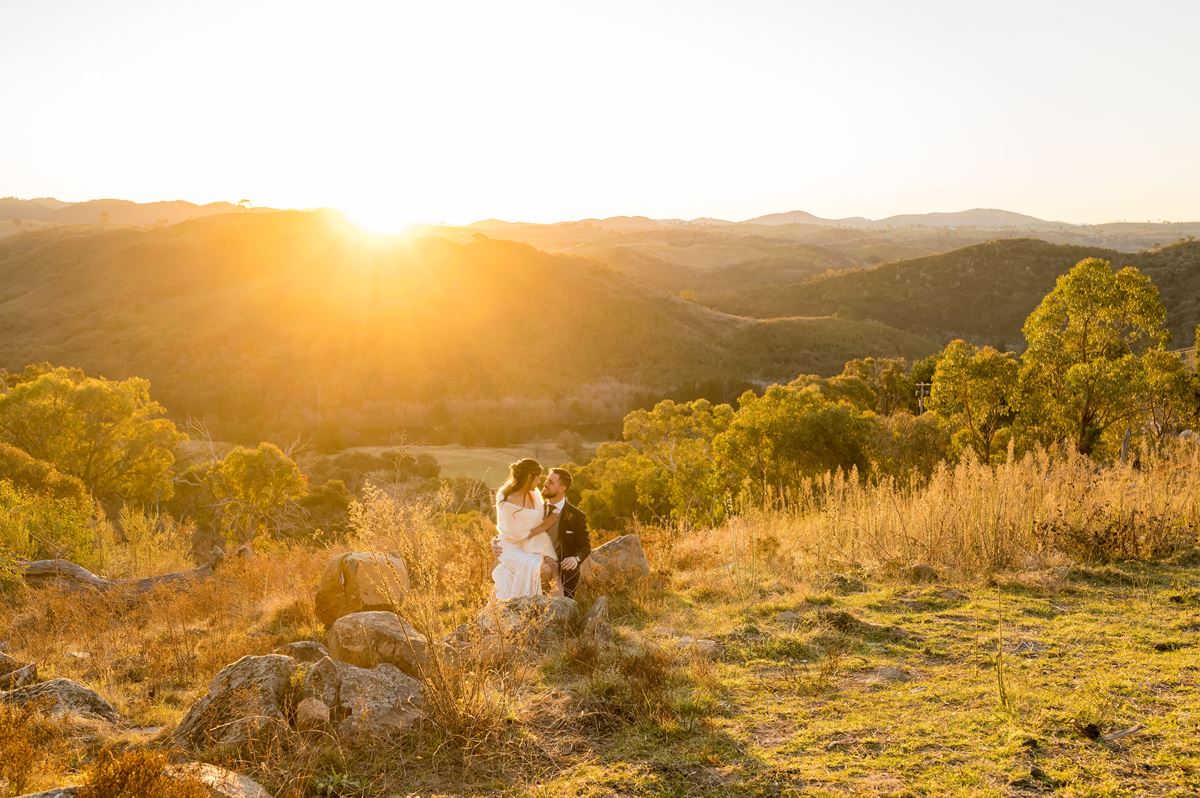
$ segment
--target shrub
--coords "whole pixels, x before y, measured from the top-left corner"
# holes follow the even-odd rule
[[[117,756],[103,754],[92,764],[76,794],[76,798],[207,798],[210,794],[207,788],[195,779],[173,777],[166,774],[167,759],[162,753],[140,750],[133,750]]]
[[[14,556],[30,559],[64,558],[86,565],[92,562],[95,513],[90,501],[55,497],[16,487],[10,480],[0,480],[0,551],[6,551],[10,558]]]
[[[46,763],[55,755],[63,753],[66,747],[65,738],[67,731],[62,722],[49,718],[35,707],[21,707],[0,703],[0,795],[18,795],[26,792]]]

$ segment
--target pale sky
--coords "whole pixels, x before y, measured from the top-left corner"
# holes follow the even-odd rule
[[[624,2],[404,2],[209,0],[0,0],[0,194],[26,197],[227,200],[285,207],[335,206],[372,225],[499,218],[544,221],[625,214],[741,219],[794,208],[832,217],[998,207],[1069,222],[1200,220],[1200,3],[1191,1],[805,2]]]

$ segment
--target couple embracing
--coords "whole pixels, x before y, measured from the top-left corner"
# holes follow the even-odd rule
[[[499,561],[492,573],[496,598],[500,600],[543,594],[543,577],[554,582],[554,594],[573,598],[580,575],[580,566],[591,550],[585,515],[578,508],[566,501],[566,492],[571,484],[571,474],[563,468],[552,468],[543,481],[543,467],[534,459],[524,459],[510,465],[510,476],[496,494],[496,512],[498,536],[492,541],[492,549]]]

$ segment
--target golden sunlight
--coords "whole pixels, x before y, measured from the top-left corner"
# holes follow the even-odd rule
[[[373,235],[389,236],[408,235],[414,221],[393,205],[369,203],[341,205],[339,209],[349,223],[363,232]]]

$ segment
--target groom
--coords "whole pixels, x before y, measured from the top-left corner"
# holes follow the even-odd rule
[[[548,531],[559,560],[560,576],[565,597],[573,598],[578,584],[582,562],[590,553],[590,540],[584,513],[566,500],[566,493],[572,482],[571,474],[564,468],[552,468],[541,489],[547,512],[557,512],[558,520]]]

